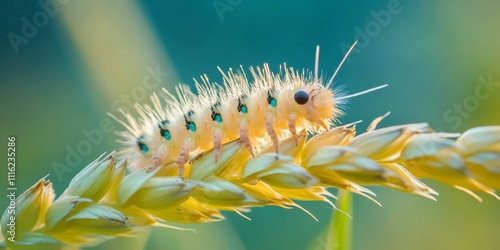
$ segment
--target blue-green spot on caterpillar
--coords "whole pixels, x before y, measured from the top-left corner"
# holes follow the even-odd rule
[[[245,114],[248,112],[248,107],[244,104],[242,104],[241,100],[244,99],[246,99],[246,97],[244,94],[242,97],[238,98],[238,106],[237,108],[238,112],[241,112]]]
[[[196,124],[191,120],[194,115],[194,111],[188,111],[186,115],[184,116],[186,129],[189,131],[196,132]]]
[[[167,140],[171,140],[171,135],[170,130],[164,127],[169,125],[169,121],[167,120],[162,120],[158,125],[159,130],[160,128],[160,133],[161,137],[162,137]]]
[[[212,115],[212,120],[213,120],[220,123],[221,121],[222,123],[222,117],[220,113],[217,113],[213,112]]]
[[[196,126],[194,122],[190,121],[186,123],[186,126],[187,130],[194,132],[196,132]]]
[[[165,129],[160,129],[160,133],[163,138],[167,140],[171,140],[171,135],[169,130]]]
[[[271,95],[271,92],[269,92],[268,95],[267,100],[269,104],[273,107],[276,107],[277,106],[277,102],[275,98]]]
[[[141,152],[146,153],[150,150],[149,149],[148,146],[144,143],[142,142],[143,138],[143,136],[140,136],[137,140],[137,145],[141,151]]]
[[[221,104],[219,100],[218,102],[214,104],[211,108],[211,117],[213,121],[220,123],[222,122],[222,116],[219,112]]]

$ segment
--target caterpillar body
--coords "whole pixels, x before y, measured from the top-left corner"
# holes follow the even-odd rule
[[[352,96],[342,96],[341,92],[331,86],[335,76],[350,51],[346,55],[329,81],[324,81],[318,74],[319,46],[316,52],[315,74],[304,70],[300,72],[283,65],[277,74],[272,72],[267,64],[262,67],[250,68],[251,82],[240,65],[241,71],[236,73],[231,69],[226,73],[219,68],[223,78],[223,86],[210,82],[206,75],[201,77],[201,81],[195,80],[196,95],[186,84],[177,86],[175,95],[163,89],[168,97],[164,102],[155,93],[151,97],[152,104],[142,106],[136,105],[140,118],[136,119],[131,114],[122,112],[126,119],[124,121],[110,114],[128,130],[118,134],[125,139],[120,141],[125,147],[120,153],[129,159],[130,168],[135,169],[158,166],[174,162],[178,164],[178,176],[184,176],[184,166],[192,156],[200,152],[214,148],[216,161],[220,153],[221,145],[227,142],[240,139],[252,155],[263,146],[271,142],[277,153],[279,139],[292,135],[297,141],[297,131],[304,129],[309,132],[318,132],[329,128],[342,112],[341,106],[344,98]]]

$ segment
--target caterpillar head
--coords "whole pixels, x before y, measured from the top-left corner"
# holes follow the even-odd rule
[[[324,128],[328,128],[328,124],[326,121],[336,117],[340,114],[340,110],[338,108],[334,99],[334,92],[320,84],[307,84],[301,88],[295,89],[293,95],[295,110],[300,114],[308,121]]]

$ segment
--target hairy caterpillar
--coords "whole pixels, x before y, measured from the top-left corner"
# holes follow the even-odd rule
[[[176,86],[176,96],[164,89],[169,98],[165,100],[166,106],[155,93],[151,97],[152,104],[141,106],[136,103],[136,109],[140,115],[139,119],[134,118],[131,114],[122,112],[127,121],[123,121],[112,114],[108,114],[122,124],[128,130],[118,133],[125,139],[120,141],[126,147],[120,152],[128,158],[132,169],[158,166],[173,162],[177,163],[179,176],[184,175],[184,166],[189,160],[189,156],[212,148],[214,148],[216,161],[220,154],[222,144],[239,138],[251,154],[270,142],[278,153],[278,140],[291,135],[297,142],[297,131],[304,129],[309,132],[318,132],[330,128],[337,117],[342,114],[342,103],[344,99],[385,87],[384,85],[349,96],[332,87],[333,81],[343,63],[356,44],[355,42],[345,56],[330,79],[326,81],[318,75],[319,53],[319,46],[317,47],[314,73],[304,70],[300,72],[283,65],[277,74],[272,72],[267,64],[262,67],[250,68],[251,82],[240,65],[241,72],[236,73],[231,69],[226,73],[219,68],[223,78],[223,86],[210,82],[206,75],[201,77],[201,83],[194,78],[197,95],[186,85]]]

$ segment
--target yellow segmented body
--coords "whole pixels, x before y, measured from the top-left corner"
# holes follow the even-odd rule
[[[196,94],[186,85],[177,86],[175,95],[164,90],[167,97],[164,102],[155,94],[151,95],[152,104],[136,107],[140,115],[137,119],[124,112],[127,121],[118,120],[128,129],[120,134],[125,140],[121,141],[126,147],[122,152],[129,160],[132,169],[136,169],[175,162],[179,165],[179,174],[182,175],[184,166],[194,154],[214,148],[218,157],[221,145],[240,138],[252,154],[270,141],[278,151],[278,140],[291,134],[294,138],[301,129],[313,132],[329,128],[341,112],[338,101],[334,98],[338,93],[324,84],[322,79],[304,71],[300,73],[283,65],[279,73],[272,73],[267,63],[262,67],[250,68],[251,82],[243,71],[235,73],[231,69],[226,73],[222,72],[224,84],[222,86],[210,82],[206,76],[201,76],[201,82],[195,80]]]

